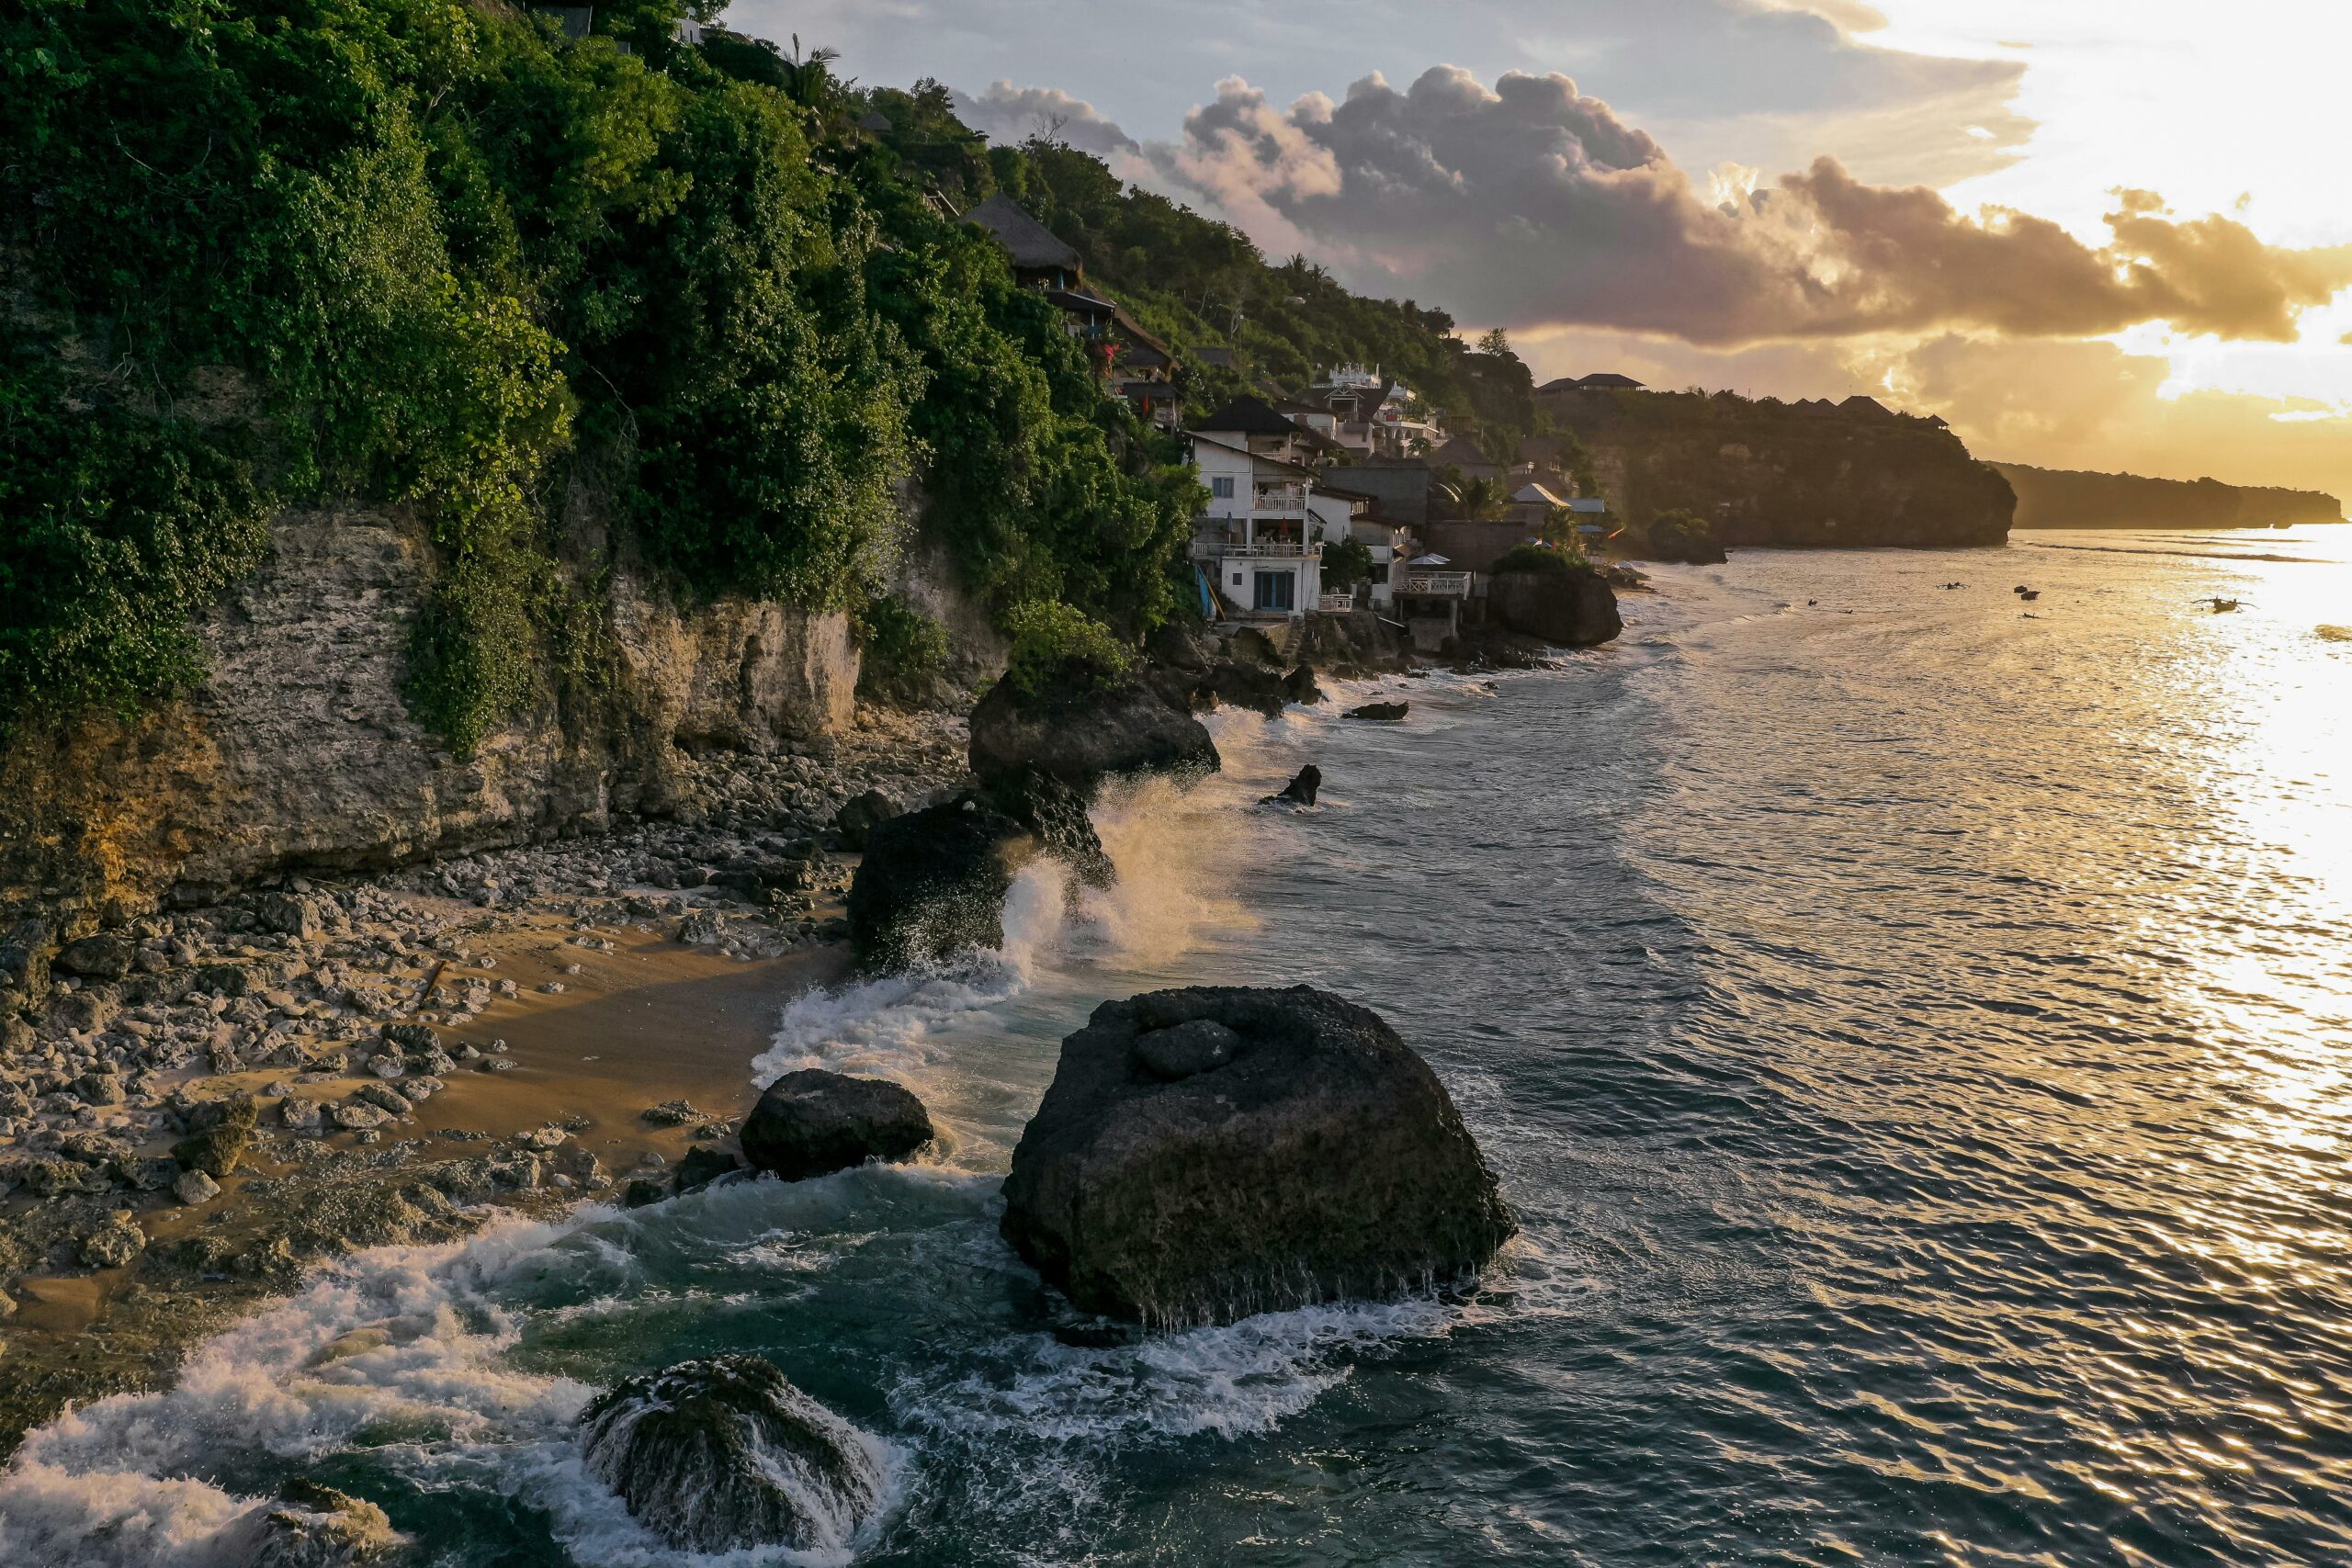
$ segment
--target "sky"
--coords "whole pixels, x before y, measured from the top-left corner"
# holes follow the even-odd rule
[[[729,23],[755,34],[840,49],[844,72],[870,85],[946,82],[977,129],[1016,141],[1051,119],[1128,178],[1239,225],[1272,255],[1303,251],[1355,288],[1444,307],[1471,333],[1501,324],[1540,378],[1615,368],[1658,386],[1704,385],[1792,398],[1863,392],[1950,419],[1980,457],[2352,492],[2352,184],[2343,176],[2340,78],[2352,51],[2352,3],[2335,0],[1191,0],[1181,7],[1112,0],[737,0]]]

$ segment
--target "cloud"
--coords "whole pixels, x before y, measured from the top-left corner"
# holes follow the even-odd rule
[[[1140,152],[1140,144],[1114,121],[1101,115],[1093,105],[1057,89],[1042,87],[1016,88],[1010,80],[999,80],[976,97],[958,91],[952,94],[956,113],[966,124],[1001,143],[1017,143],[1037,135],[1053,135],[1071,147],[1107,158],[1117,152]]]
[[[2148,192],[2119,192],[2104,243],[2089,245],[2050,220],[1996,209],[1971,218],[1928,186],[1874,186],[1827,157],[1736,202],[1710,202],[1658,143],[1565,75],[1505,73],[1490,88],[1456,66],[1432,66],[1401,92],[1375,73],[1354,84],[1340,103],[1313,93],[1279,110],[1250,83],[1233,76],[1185,119],[1182,142],[1150,150],[1162,174],[1212,201],[1273,251],[1306,250],[1363,288],[1446,300],[1458,316],[1521,327],[1570,323],[1665,333],[1708,344],[1962,329],[2020,336],[2090,336],[2152,321],[2224,338],[2292,339],[2299,313],[2352,284],[2352,247],[2302,252],[2271,247],[2231,218],[2173,219]]]

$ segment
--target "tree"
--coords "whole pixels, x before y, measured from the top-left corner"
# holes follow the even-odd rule
[[[1510,356],[1512,352],[1506,330],[1499,325],[1488,330],[1480,336],[1476,345],[1478,353],[1498,358]]]
[[[1327,545],[1322,558],[1321,575],[1325,588],[1335,592],[1347,590],[1356,583],[1369,579],[1374,564],[1369,546],[1351,536]]]

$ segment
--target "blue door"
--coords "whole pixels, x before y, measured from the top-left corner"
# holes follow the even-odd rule
[[[1254,578],[1253,610],[1261,612],[1290,612],[1295,609],[1296,571],[1258,571]]]

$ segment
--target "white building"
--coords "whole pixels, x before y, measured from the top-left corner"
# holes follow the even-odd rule
[[[1293,619],[1319,605],[1323,536],[1310,506],[1315,481],[1312,470],[1286,459],[1247,450],[1241,432],[1194,432],[1192,444],[1193,467],[1211,494],[1203,516],[1196,520],[1190,553],[1194,564],[1234,614],[1245,618]]]

